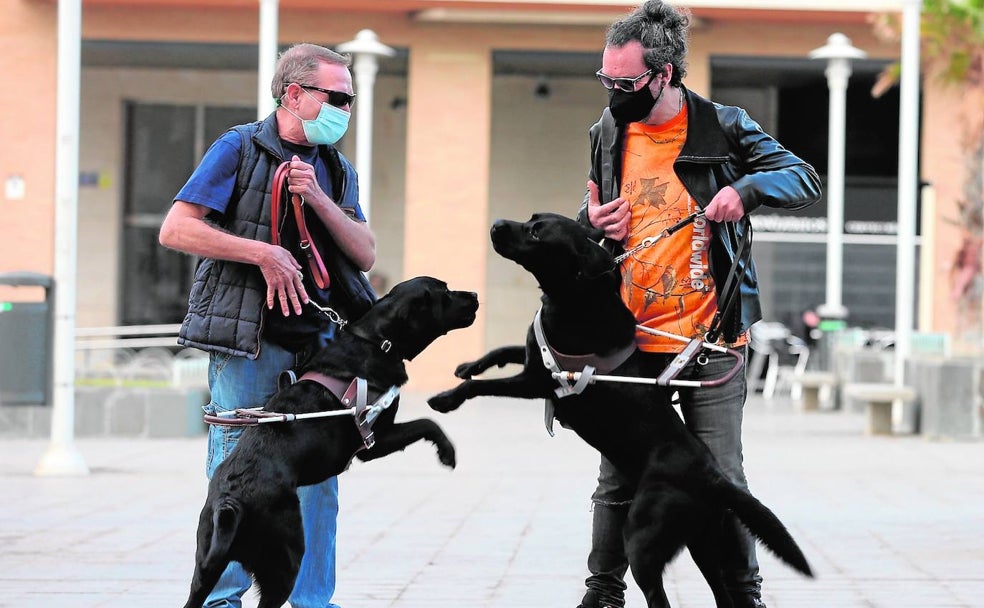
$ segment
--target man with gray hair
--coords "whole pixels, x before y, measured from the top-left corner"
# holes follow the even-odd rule
[[[205,408],[209,414],[264,405],[278,389],[278,377],[330,343],[337,326],[318,308],[327,306],[357,317],[375,298],[362,274],[375,263],[375,241],[359,205],[357,175],[350,162],[333,147],[346,131],[354,97],[349,57],[314,44],[298,44],[285,51],[279,58],[270,88],[278,108],[264,120],[233,127],[214,142],[177,196],[162,225],[159,238],[161,245],[200,257],[186,315],[177,341],[209,352],[210,403]],[[298,489],[304,529],[305,552],[290,600],[292,608],[338,608],[330,602],[335,588],[335,538],[337,510],[337,478]],[[205,608],[239,608],[252,580],[235,561],[229,565],[205,603]],[[244,427],[212,426],[209,431],[206,471],[208,478],[236,445]],[[302,219],[296,219],[286,199],[280,217],[272,218],[271,207],[275,171],[284,162],[289,163],[285,183],[290,195],[303,196]],[[321,253],[322,265],[310,264],[309,248],[301,246],[304,233],[310,233],[310,247]]]

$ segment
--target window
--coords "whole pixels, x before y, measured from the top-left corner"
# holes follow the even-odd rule
[[[161,247],[158,242],[159,227],[175,196],[192,172],[208,145],[230,126],[255,120],[255,108],[210,107],[129,102],[126,108],[126,137],[121,264],[121,324],[128,325],[179,323],[185,315],[196,259]]]
[[[751,217],[755,230],[754,257],[759,275],[764,318],[798,326],[801,313],[826,301],[826,189],[828,157],[829,94],[825,73],[826,62],[801,58],[719,57],[712,58],[712,100],[742,107],[788,149],[815,167],[824,183],[824,200],[803,210],[790,211],[759,208]],[[849,310],[848,324],[866,327],[893,327],[895,312],[897,189],[899,130],[899,91],[895,88],[876,100],[869,92],[887,62],[871,60],[853,61],[846,99],[843,282],[843,303]]]

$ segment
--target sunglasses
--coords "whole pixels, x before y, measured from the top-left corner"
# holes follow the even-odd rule
[[[638,82],[647,76],[651,75],[650,79],[642,86],[648,86],[649,84],[656,75],[651,68],[642,74],[634,78],[614,78],[607,75],[600,70],[595,74],[602,86],[609,90],[616,88],[623,92],[631,93],[641,88],[636,86]]]
[[[311,85],[302,84],[298,84],[301,88],[320,92],[327,95],[327,103],[333,106],[340,108],[346,105],[352,105],[354,102],[355,94],[351,94],[343,92],[326,89]]]

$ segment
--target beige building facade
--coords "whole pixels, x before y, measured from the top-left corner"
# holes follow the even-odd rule
[[[583,195],[588,166],[587,132],[608,99],[592,74],[599,66],[606,23],[635,5],[630,1],[280,0],[279,43],[313,42],[334,47],[367,27],[398,53],[382,62],[375,88],[371,217],[378,244],[377,277],[389,284],[421,273],[440,277],[455,288],[479,291],[483,307],[474,327],[447,336],[411,364],[412,386],[425,391],[451,385],[454,366],[495,346],[521,341],[539,299],[533,279],[492,252],[486,235],[494,218],[524,218],[539,210],[575,214]],[[177,262],[153,250],[157,228],[172,199],[212,139],[226,127],[256,117],[258,12],[256,0],[83,0],[82,7],[77,326],[178,322],[192,261]],[[732,103],[749,102],[749,112],[795,152],[815,160],[786,141],[786,133],[824,163],[827,121],[823,67],[805,58],[834,32],[842,32],[868,53],[859,82],[873,79],[878,67],[899,57],[899,45],[875,39],[867,17],[894,3],[802,2],[740,2],[686,1],[696,17],[685,84],[698,93]],[[7,85],[0,90],[0,122],[7,144],[0,153],[0,272],[20,270],[53,273],[57,22],[57,3],[51,0],[0,0],[0,49]],[[959,126],[951,93],[929,85],[922,95],[921,181],[932,186],[934,207],[922,209],[919,323],[922,330],[954,331],[945,270],[958,242],[952,226],[960,184]],[[824,247],[822,232],[759,230],[766,309],[781,321],[794,308],[821,303],[810,299],[823,284],[823,268],[792,279],[781,278],[784,251]],[[848,205],[865,206],[863,193],[872,183],[890,202],[894,158],[876,176],[849,181]],[[881,245],[890,257],[894,236],[860,232],[850,246]],[[891,319],[894,295],[864,305],[875,319],[881,306]],[[355,160],[355,124],[339,148]],[[769,296],[769,279],[793,290]],[[885,139],[863,135],[848,145]]]

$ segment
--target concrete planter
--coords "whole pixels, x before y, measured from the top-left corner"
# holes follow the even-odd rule
[[[77,387],[75,395],[75,437],[186,437],[203,435],[208,427],[202,420],[202,407],[209,401],[208,389],[190,388]],[[51,406],[45,405],[7,406],[0,408],[0,419],[3,423],[3,437],[40,438],[51,434]]]
[[[906,384],[915,388],[919,396],[920,428],[924,437],[936,439],[981,439],[984,434],[984,412],[982,408],[982,375],[984,371],[984,361],[974,358],[915,357],[906,362]]]

